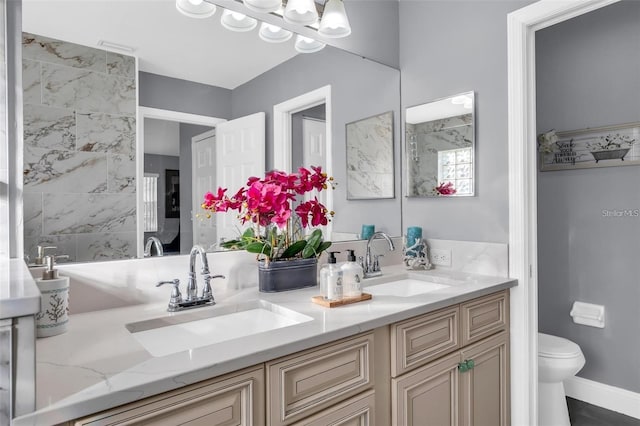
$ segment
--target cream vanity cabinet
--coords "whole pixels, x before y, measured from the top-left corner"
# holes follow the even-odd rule
[[[508,293],[504,291],[391,325],[392,359],[392,425],[438,426],[453,425],[476,426],[509,426],[509,380]]]
[[[76,425],[174,425],[319,426],[430,425],[507,426],[509,422],[509,401],[508,294],[505,290],[347,338],[279,358],[263,364],[113,409],[70,423]]]
[[[173,426],[178,425],[205,426],[260,425],[264,423],[264,370],[262,366],[258,366],[192,385],[99,413],[70,423],[77,426],[84,425],[98,426],[109,425],[136,425]]]

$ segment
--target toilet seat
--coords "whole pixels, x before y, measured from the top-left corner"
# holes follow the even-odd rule
[[[580,347],[575,343],[569,340],[563,338],[542,333],[538,333],[538,356],[546,358],[562,359],[579,357],[582,353]]]

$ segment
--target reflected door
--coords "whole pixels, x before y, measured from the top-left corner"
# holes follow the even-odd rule
[[[201,205],[204,195],[208,190],[213,192],[217,189],[216,182],[216,149],[215,145],[216,137],[216,131],[215,129],[196,136],[192,138],[192,165],[193,181],[192,212],[193,234],[193,243],[207,248],[217,242],[216,231],[216,221],[203,217],[206,213],[201,209]]]
[[[326,132],[326,122],[322,120],[307,118],[303,118],[302,122],[303,130],[303,162],[302,166],[308,168],[311,166],[321,166],[323,171],[327,171],[327,157]],[[305,200],[311,199],[316,196],[319,201],[330,209],[332,208],[328,201],[327,197],[330,195],[330,191],[324,191],[320,193],[315,191],[305,194]],[[324,236],[331,236],[330,224],[326,227],[321,227]]]
[[[217,186],[228,189],[228,195],[233,195],[238,189],[246,184],[248,178],[252,176],[263,176],[265,169],[265,112],[260,112],[254,114],[218,124],[216,139],[216,174]],[[236,211],[227,213],[216,213],[217,238],[227,240],[237,238],[242,231],[241,225],[238,220]]]

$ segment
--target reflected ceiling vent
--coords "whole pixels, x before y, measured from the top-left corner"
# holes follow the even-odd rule
[[[98,46],[103,47],[110,50],[115,50],[131,54],[132,53],[134,53],[136,49],[133,47],[117,43],[104,40],[99,40],[97,43]]]

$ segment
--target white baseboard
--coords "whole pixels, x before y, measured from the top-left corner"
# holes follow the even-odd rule
[[[566,395],[572,398],[613,411],[621,413],[635,418],[640,419],[640,393],[633,392],[620,388],[578,377],[572,377],[564,382]]]

